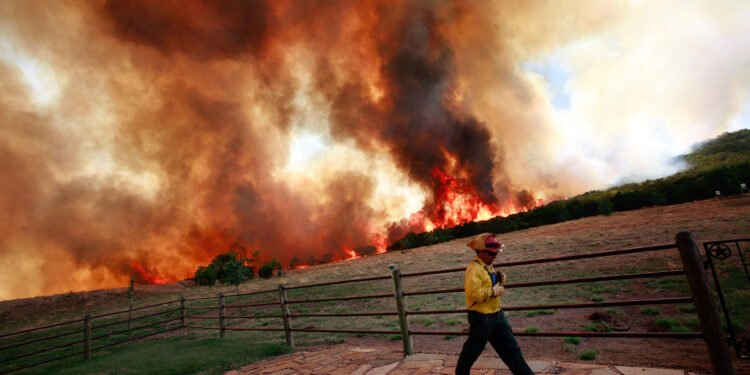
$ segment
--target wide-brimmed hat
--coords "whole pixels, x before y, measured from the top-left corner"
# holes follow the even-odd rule
[[[479,251],[483,250],[492,252],[496,254],[505,246],[503,244],[498,242],[495,235],[488,233],[484,233],[479,235],[467,243],[465,244],[469,247],[475,250]]]

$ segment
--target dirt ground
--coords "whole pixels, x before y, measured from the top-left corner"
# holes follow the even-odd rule
[[[505,258],[497,261],[509,261],[566,255],[585,248],[587,252],[619,249],[674,242],[674,235],[681,231],[692,231],[700,242],[723,239],[750,237],[750,195],[737,198],[710,200],[617,213],[610,216],[599,216],[505,234],[500,238],[506,245]],[[517,337],[526,358],[577,362],[577,352],[596,349],[597,357],[593,362],[637,366],[682,368],[709,373],[710,366],[705,343],[700,339],[629,339],[583,338],[581,344],[573,348],[565,346],[561,338]],[[463,266],[473,257],[464,245],[466,238],[448,242],[403,252],[394,252],[343,262],[290,271],[280,279],[254,281],[241,286],[240,292],[273,289],[278,283],[299,284],[371,276],[374,270],[385,270],[389,264],[400,264],[403,273]],[[127,287],[7,301],[0,301],[0,324],[5,332],[71,319],[80,319],[82,311],[93,313],[127,309]],[[552,315],[528,317],[521,313],[509,315],[510,324],[518,331],[532,325],[540,327],[540,331],[579,329],[582,321],[587,321],[590,314],[597,312],[610,315],[610,326],[638,332],[664,330],[653,325],[653,319],[639,313],[640,307],[617,307],[621,314],[613,314],[600,310],[559,309]],[[195,288],[190,280],[164,285],[136,286],[139,305],[183,294],[189,295],[198,294],[207,295],[231,289],[216,287]],[[418,352],[459,353],[465,337],[414,336],[414,349]],[[672,292],[659,292],[642,283],[634,283],[625,291],[606,294],[607,300],[625,299],[647,295],[651,298],[670,296]],[[374,336],[358,337],[346,338],[346,345],[400,345],[399,341]],[[440,322],[429,327],[413,324],[412,330],[454,331],[466,325],[449,326]],[[608,267],[633,268],[633,259],[612,257]],[[736,362],[740,373],[750,374],[750,361]],[[512,306],[512,292],[504,297]],[[511,275],[522,279],[524,275]]]

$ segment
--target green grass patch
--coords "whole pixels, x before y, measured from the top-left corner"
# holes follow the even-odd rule
[[[98,356],[94,354],[92,359],[68,365],[62,368],[53,364],[47,367],[33,369],[34,373],[43,374],[183,374],[192,373],[219,374],[268,358],[291,352],[290,348],[279,342],[260,342],[246,337],[226,338],[209,338],[197,339],[188,335],[187,337],[172,337],[129,345],[109,354]]]
[[[663,318],[661,319],[657,319],[654,323],[656,326],[667,329],[671,329],[675,327],[681,326],[680,322],[678,320],[671,318]]]
[[[394,334],[389,336],[390,340],[393,341],[401,340],[402,338],[400,334]]]
[[[528,317],[533,317],[539,315],[552,315],[557,311],[553,310],[531,310],[529,311],[528,311],[524,314]]]
[[[564,343],[567,343],[575,345],[579,345],[581,342],[581,338],[579,337],[564,337],[563,340]]]
[[[457,319],[450,319],[446,321],[446,324],[452,326],[460,323],[461,321]]]
[[[672,327],[668,330],[671,332],[691,332],[693,331],[689,328],[684,326],[679,325],[681,326]]]
[[[605,312],[610,314],[611,315],[622,315],[625,313],[621,310],[620,310],[612,308],[605,308],[604,310]]]
[[[694,329],[700,329],[701,326],[698,318],[689,318],[685,319],[682,319],[681,322],[685,325]]]
[[[659,309],[650,307],[645,307],[641,309],[640,312],[642,315],[653,316],[660,315],[661,313]]]
[[[602,321],[598,322],[586,323],[585,328],[586,331],[597,332],[610,332],[612,331],[611,327],[605,322]]]
[[[689,293],[689,287],[684,277],[680,278],[665,278],[653,279],[645,281],[644,284],[654,291],[672,291],[676,290],[685,293]]]
[[[588,350],[582,352],[578,354],[577,358],[580,360],[592,360],[596,359],[597,354],[595,350]]]
[[[600,296],[592,296],[591,299],[592,302],[604,302],[604,298]]]
[[[525,327],[524,331],[529,333],[538,332],[538,328],[534,326],[530,326],[526,328]]]
[[[695,305],[684,305],[678,307],[678,311],[685,313],[694,313],[696,312],[696,308]]]
[[[429,326],[435,323],[436,323],[436,321],[435,319],[427,318],[424,318],[420,319],[420,322],[426,326]]]

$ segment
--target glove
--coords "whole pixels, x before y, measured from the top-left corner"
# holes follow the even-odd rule
[[[499,285],[503,286],[505,283],[507,278],[504,272],[500,271],[496,271],[496,280],[498,280],[497,285]]]
[[[504,287],[500,285],[496,285],[492,287],[493,292],[493,296],[499,297],[503,295],[504,293]]]

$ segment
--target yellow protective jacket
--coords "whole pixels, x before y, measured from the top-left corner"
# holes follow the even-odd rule
[[[465,277],[465,296],[467,309],[486,314],[494,313],[500,311],[500,297],[493,296],[492,281],[489,274],[495,272],[493,266],[485,264],[477,255],[473,260],[466,268]]]

